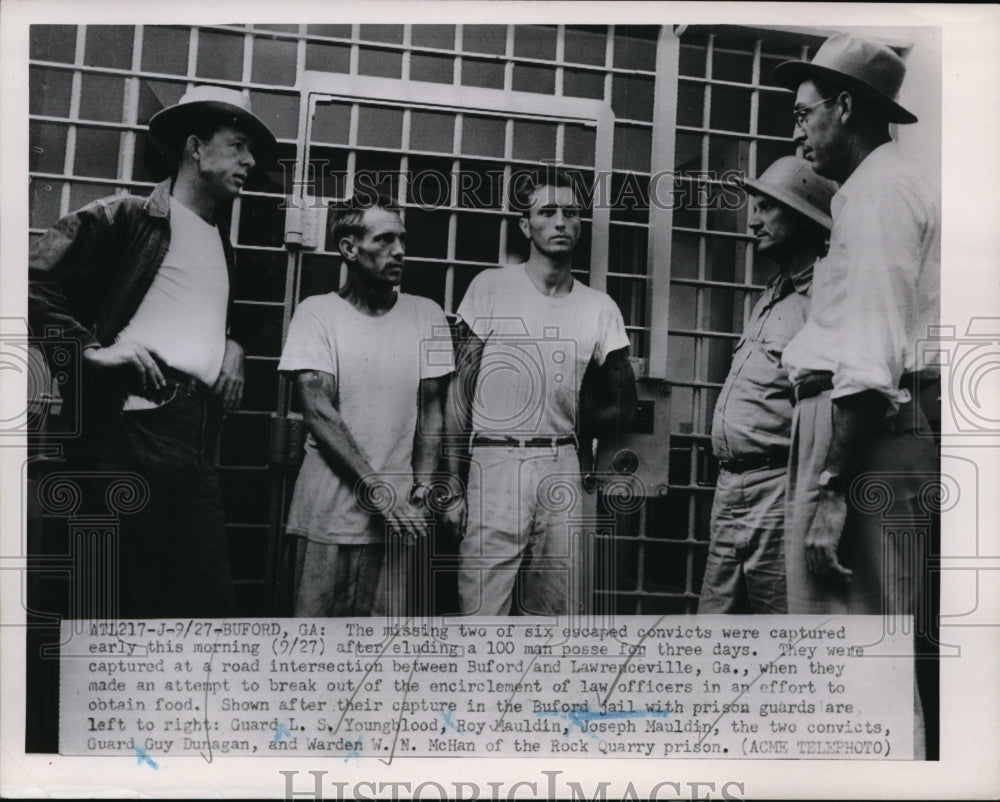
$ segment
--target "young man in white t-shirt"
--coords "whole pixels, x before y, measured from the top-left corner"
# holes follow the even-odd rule
[[[397,291],[403,276],[406,232],[397,211],[384,205],[350,204],[335,220],[332,235],[349,270],[341,291],[307,298],[299,305],[292,320],[278,370],[294,375],[308,433],[304,460],[296,482],[286,531],[300,540],[296,553],[293,587],[295,616],[352,616],[412,614],[420,609],[407,583],[418,543],[429,535],[427,493],[438,458],[443,421],[443,402],[452,363],[450,334],[442,309],[431,300]],[[425,593],[429,588],[416,586],[413,593]]]
[[[473,280],[459,307],[459,343],[455,378],[446,411],[448,432],[471,445],[466,503],[453,506],[448,519],[460,532],[463,517],[467,522],[460,545],[459,600],[464,614],[508,615],[515,606],[514,585],[522,573],[516,609],[526,614],[561,614],[576,610],[582,599],[570,599],[571,573],[578,568],[570,535],[570,520],[580,516],[583,495],[578,450],[580,440],[614,430],[635,405],[634,378],[628,358],[629,342],[619,308],[609,296],[580,283],[571,274],[572,255],[581,233],[581,204],[570,177],[560,170],[547,169],[525,177],[515,194],[524,214],[518,224],[530,247],[528,261],[482,272]],[[580,418],[580,388],[589,366],[592,371],[593,403]],[[461,453],[452,454],[451,473],[462,473]]]

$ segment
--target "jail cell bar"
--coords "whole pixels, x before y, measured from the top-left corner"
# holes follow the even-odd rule
[[[391,79],[453,87],[603,101],[614,111],[611,194],[630,199],[610,209],[605,287],[622,309],[635,355],[648,356],[655,338],[651,310],[666,302],[669,346],[662,349],[673,398],[670,493],[621,520],[615,529],[613,586],[598,588],[622,612],[692,612],[703,566],[713,475],[707,440],[711,411],[741,325],[764,279],[747,243],[744,211],[692,206],[669,209],[672,245],[653,260],[649,189],[653,164],[674,166],[675,172],[754,171],[793,149],[788,121],[792,95],[770,84],[771,67],[783,58],[807,56],[821,37],[748,29],[690,28],[677,39],[656,26],[376,25],[243,26],[32,26],[30,40],[29,236],[34,240],[61,215],[105,194],[148,194],[164,169],[147,143],[147,120],[194,84],[206,82],[242,89],[279,139],[278,166],[251,181],[234,205],[237,313],[251,321],[254,338],[247,344],[247,386],[244,408],[228,420],[221,448],[231,550],[241,612],[261,613],[271,504],[268,435],[271,417],[282,410],[276,365],[289,312],[303,295],[329,282],[335,259],[323,251],[297,256],[284,247],[283,201],[291,192],[291,172],[280,165],[294,162],[301,139],[298,83],[305,71]],[[351,104],[341,138],[324,144],[337,164],[386,163],[405,177],[420,160],[445,160],[453,182],[473,162],[535,163],[544,157],[532,128],[519,137],[516,115],[504,121],[502,153],[464,153],[456,114],[450,153],[413,145],[419,110],[400,109],[400,140],[387,143],[372,113],[378,98]],[[443,251],[427,240],[414,252],[406,290],[431,296],[453,314],[472,275],[508,256],[510,209],[457,206],[452,196],[442,213],[447,222]],[[557,127],[554,155],[584,170],[591,163],[587,128]],[[676,119],[654,120],[654,98],[667,87],[677,95]],[[710,177],[678,178],[680,188],[701,182],[715,198],[720,184]],[[651,288],[653,274],[669,276],[669,299]],[[489,254],[479,250],[483,225],[490,231]],[[587,261],[577,275],[585,280],[594,266]]]

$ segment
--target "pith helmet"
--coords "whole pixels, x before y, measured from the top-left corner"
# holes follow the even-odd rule
[[[830,213],[831,200],[837,189],[837,184],[815,173],[809,162],[796,156],[786,156],[775,161],[756,179],[745,179],[743,183],[749,190],[769,196],[783,203],[829,230],[833,227]]]

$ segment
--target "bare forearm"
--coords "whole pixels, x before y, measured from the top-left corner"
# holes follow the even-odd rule
[[[421,381],[419,421],[414,443],[413,466],[415,481],[427,484],[438,467],[444,430],[444,400],[448,383],[447,377],[434,378]]]
[[[466,329],[460,335],[456,356],[456,369],[448,388],[444,414],[444,431],[448,441],[448,450],[447,467],[452,474],[459,475],[468,449],[468,440],[471,433],[473,410],[472,406],[477,384],[483,349],[483,342]]]
[[[319,371],[304,371],[296,376],[296,384],[303,408],[305,426],[313,437],[322,455],[333,471],[345,481],[355,485],[362,479],[374,473],[372,467],[341,416],[333,401],[336,394],[336,383],[333,375]]]
[[[887,400],[874,390],[834,399],[833,408],[834,422],[832,439],[825,466],[826,470],[837,476],[850,476],[857,470],[866,448],[882,424],[887,406]]]
[[[438,466],[437,460],[441,443],[441,436],[440,431],[436,435],[424,434],[418,436],[415,446],[413,460],[414,481],[418,483],[429,483]]]
[[[321,453],[334,472],[344,480],[352,485],[356,485],[362,479],[375,473],[373,469],[336,409],[330,404],[326,410],[321,407],[307,410],[304,416],[305,425],[314,438]]]
[[[462,400],[456,397],[458,393],[453,389],[449,392],[444,417],[444,432],[447,437],[447,445],[445,459],[446,468],[450,472],[457,475],[467,449],[469,430],[471,418],[471,409],[465,407]]]

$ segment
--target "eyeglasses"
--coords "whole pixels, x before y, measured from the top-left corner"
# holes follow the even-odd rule
[[[795,125],[803,126],[813,109],[821,105],[827,104],[835,99],[831,97],[823,99],[812,104],[794,109],[792,113]]]

